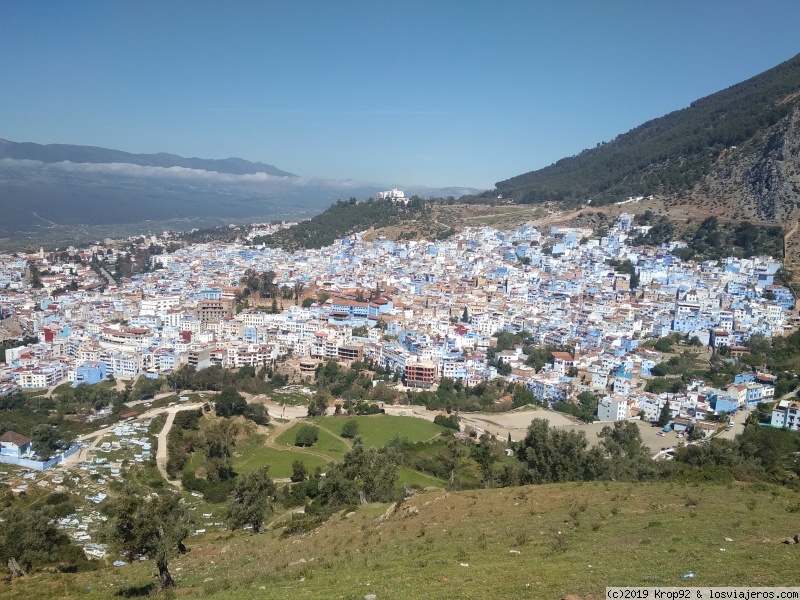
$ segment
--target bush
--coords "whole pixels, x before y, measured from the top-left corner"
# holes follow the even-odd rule
[[[313,530],[321,524],[323,520],[318,516],[294,514],[290,522],[284,528],[281,537],[285,538],[304,533]]]
[[[282,387],[288,384],[288,377],[285,375],[276,373],[272,376],[271,380],[271,384],[275,387]]]
[[[667,352],[667,353],[672,351],[672,344],[670,338],[659,338],[654,345],[654,349],[660,352]]]
[[[292,472],[291,481],[295,483],[299,483],[304,481],[307,476],[307,470],[303,461],[299,460],[295,460],[292,464]]]
[[[212,503],[219,503],[227,501],[234,488],[235,483],[235,479],[230,479],[214,484],[206,484],[206,488],[203,494],[205,500]]]
[[[247,405],[245,412],[245,417],[259,425],[267,425],[270,420],[267,408],[263,404],[251,403]]]
[[[437,415],[434,419],[434,424],[440,425],[456,431],[460,431],[460,426],[458,417],[454,415],[447,416],[441,415]]]
[[[354,411],[358,416],[371,415],[376,414],[385,413],[384,409],[381,409],[377,404],[368,402],[358,401],[354,407]]]
[[[186,410],[177,412],[174,418],[173,425],[173,431],[175,428],[189,430],[195,430],[199,429],[199,421],[202,416],[202,410],[198,409],[191,410]]]
[[[351,419],[346,421],[342,429],[341,436],[345,438],[355,438],[359,431],[359,426],[357,421]]]
[[[318,428],[312,425],[303,424],[299,428],[296,434],[295,441],[295,446],[312,446],[318,439]]]
[[[181,477],[181,480],[183,487],[190,491],[205,492],[208,486],[208,482],[204,479],[198,478],[192,473],[188,472],[184,472]]]

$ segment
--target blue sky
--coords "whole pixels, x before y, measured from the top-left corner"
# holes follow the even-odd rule
[[[134,152],[166,152],[206,158],[238,157],[265,162],[304,176],[411,185],[492,187],[495,182],[549,164],[768,69],[800,52],[800,1],[621,0],[617,1],[409,0],[327,1],[70,1],[0,0],[0,137],[16,141],[96,145]]]

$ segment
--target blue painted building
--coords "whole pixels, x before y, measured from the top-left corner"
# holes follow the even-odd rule
[[[76,377],[72,387],[76,387],[81,384],[92,385],[104,381],[107,377],[107,367],[104,361],[87,361],[76,369]]]

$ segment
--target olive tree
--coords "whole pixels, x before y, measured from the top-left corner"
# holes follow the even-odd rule
[[[123,554],[130,560],[143,556],[156,561],[159,572],[159,585],[162,590],[175,585],[168,568],[168,561],[178,553],[184,553],[186,549],[183,542],[189,534],[190,515],[181,497],[177,494],[163,491],[160,495],[142,496],[137,494],[130,488],[126,488],[121,495],[113,501],[104,537],[112,549]]]
[[[275,493],[275,486],[272,479],[269,475],[269,466],[264,466],[254,471],[238,477],[228,508],[228,513],[231,529],[237,529],[250,524],[254,533],[259,533],[265,519],[272,511],[272,500]]]
[[[0,520],[0,561],[8,566],[13,578],[47,565],[67,565],[74,566],[86,560],[81,548],[73,544],[65,533],[57,528],[55,521],[55,514],[51,507],[22,508],[13,506],[2,513]]]

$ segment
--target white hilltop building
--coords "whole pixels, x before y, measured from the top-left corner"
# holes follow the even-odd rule
[[[394,202],[401,202],[404,204],[408,204],[410,198],[406,198],[403,191],[396,189],[376,193],[376,200],[390,199]]]

